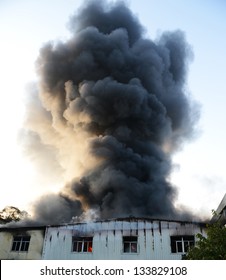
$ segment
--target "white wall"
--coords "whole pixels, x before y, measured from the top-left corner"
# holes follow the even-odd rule
[[[138,219],[131,219],[130,221],[125,219],[126,220],[115,220],[99,222],[93,222],[61,226],[51,226],[47,228],[46,233],[43,251],[43,259],[85,259],[89,260],[98,259],[158,259],[181,259],[182,254],[171,253],[170,236],[173,235],[195,235],[198,233],[206,234],[203,230],[204,225],[196,223],[189,223],[179,222]],[[93,236],[93,253],[72,252],[72,235],[83,236]],[[138,235],[138,253],[123,253],[123,236],[129,236],[132,235]]]
[[[25,260],[37,260],[41,259],[42,255],[42,251],[44,238],[44,233],[45,233],[44,229],[29,229],[29,230],[17,228],[15,229],[11,229],[0,231],[0,259],[9,259],[14,260],[12,259],[18,260],[16,259]],[[26,234],[31,236],[28,252],[17,252],[11,251],[13,239],[13,235],[22,235]]]

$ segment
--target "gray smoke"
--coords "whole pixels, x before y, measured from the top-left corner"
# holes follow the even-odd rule
[[[37,63],[37,71],[40,78],[37,90],[32,90],[32,104],[28,109],[28,117],[26,123],[26,136],[29,153],[40,162],[54,163],[58,173],[62,173],[66,184],[59,193],[39,199],[34,206],[35,218],[46,223],[69,222],[74,216],[85,217],[95,212],[99,218],[108,218],[130,216],[146,216],[158,218],[177,218],[183,215],[189,217],[189,213],[178,213],[174,206],[177,195],[176,189],[169,183],[169,176],[172,170],[171,156],[181,147],[185,140],[192,137],[198,114],[196,103],[189,97],[186,88],[186,79],[187,65],[191,56],[191,51],[181,31],[166,32],[156,41],[145,38],[143,27],[123,2],[111,4],[100,1],[90,1],[70,20],[71,39],[66,42],[48,43],[42,48]]]

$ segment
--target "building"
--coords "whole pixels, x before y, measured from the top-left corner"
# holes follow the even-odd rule
[[[100,259],[133,260],[151,259],[156,260],[180,260],[190,247],[194,245],[196,241],[196,235],[200,233],[205,236],[205,229],[206,225],[202,223],[151,219],[130,217],[132,218],[117,219],[60,225],[32,227],[4,227],[0,228],[0,259],[31,260],[38,260],[42,259],[49,260],[96,260]]]
[[[222,225],[225,225],[226,223],[226,194],[225,194],[217,209],[215,214],[212,219],[211,222],[219,221]]]
[[[172,220],[128,217],[130,218],[123,218],[59,225],[20,227],[15,222],[15,227],[8,227],[4,226],[0,227],[0,259],[10,259],[37,260],[41,259],[50,260],[96,260],[100,259],[131,260],[180,260],[190,247],[194,245],[197,241],[196,236],[199,233],[206,237],[206,224],[201,222],[176,221]],[[222,225],[226,225],[226,193],[216,211],[216,215],[212,218],[211,222],[220,221]]]
[[[95,260],[99,259],[136,260],[148,259],[163,260],[180,260],[190,247],[194,245],[196,241],[196,235],[200,233],[205,236],[205,224],[201,223],[177,221],[134,218],[119,219],[62,225],[58,226],[47,226],[43,248],[42,258],[52,260],[60,259],[71,260]]]
[[[44,238],[45,234],[45,227],[2,227],[0,230],[0,259],[19,260],[17,259],[24,260],[38,260],[42,258],[42,254]]]

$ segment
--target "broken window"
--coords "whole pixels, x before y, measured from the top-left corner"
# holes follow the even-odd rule
[[[87,252],[91,253],[93,250],[93,237],[73,237],[72,240],[72,251],[75,252]]]
[[[185,236],[171,236],[171,252],[174,253],[186,253],[189,249],[189,248],[193,247],[195,243],[194,236],[192,235],[187,235]]]
[[[137,236],[124,236],[123,239],[123,252],[126,253],[137,253],[138,251]]]
[[[12,249],[11,249],[12,251],[21,252],[27,252],[29,248],[30,240],[30,236],[14,236],[12,245]]]

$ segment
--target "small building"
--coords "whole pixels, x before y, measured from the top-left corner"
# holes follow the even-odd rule
[[[212,219],[211,222],[215,222],[218,221],[223,225],[225,225],[226,223],[226,194],[225,194],[217,209],[215,214]]]
[[[47,260],[95,260],[99,259],[134,260],[150,259],[157,260],[180,260],[190,247],[194,245],[196,241],[196,235],[200,233],[205,236],[205,230],[206,224],[202,223],[164,220],[135,218],[119,219],[70,224],[47,227],[44,241],[42,258]]]
[[[45,227],[20,227],[0,227],[0,260],[6,259],[11,260],[41,260],[42,256],[43,243],[45,234]]]

